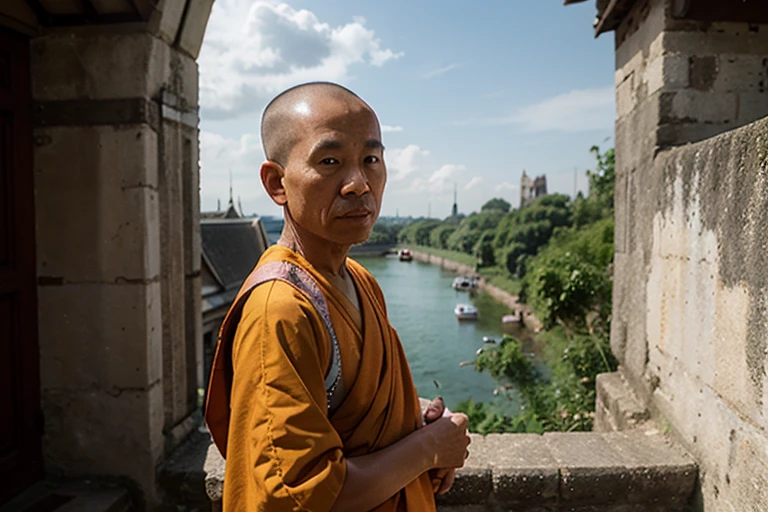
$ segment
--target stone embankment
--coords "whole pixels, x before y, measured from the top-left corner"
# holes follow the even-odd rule
[[[523,322],[526,328],[533,332],[538,332],[544,326],[541,322],[534,314],[530,306],[519,302],[519,298],[486,281],[473,267],[451,260],[438,256],[419,251],[412,251],[414,259],[435,265],[458,274],[478,277],[479,288],[487,293],[497,301],[505,305],[512,312],[517,315],[522,315]]]
[[[588,433],[511,434],[471,435],[470,455],[464,468],[459,470],[450,493],[437,498],[439,512],[567,512],[686,512],[690,510],[698,470],[693,459],[659,433],[635,430],[630,432]],[[220,511],[225,464],[214,444],[210,445],[204,468],[206,490],[214,512]],[[204,488],[201,481],[197,488]]]

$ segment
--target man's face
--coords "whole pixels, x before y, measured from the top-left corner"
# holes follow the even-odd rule
[[[301,119],[295,124],[301,138],[293,148],[286,163],[283,181],[288,208],[293,219],[301,228],[323,240],[340,245],[350,245],[366,241],[379,214],[386,178],[386,167],[384,162],[379,123],[374,113],[359,102],[331,99],[298,104],[295,108]]]

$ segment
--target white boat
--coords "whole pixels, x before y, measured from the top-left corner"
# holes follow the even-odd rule
[[[413,257],[411,252],[409,249],[405,248],[400,250],[398,254],[400,261],[412,261]]]
[[[454,311],[458,320],[478,320],[478,312],[477,308],[470,304],[457,304]]]
[[[477,282],[475,278],[470,278],[463,276],[457,276],[454,280],[451,287],[458,291],[468,291],[473,290],[477,288]]]

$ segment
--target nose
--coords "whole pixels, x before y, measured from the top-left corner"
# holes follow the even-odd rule
[[[361,196],[371,191],[367,176],[363,170],[358,166],[351,166],[348,172],[341,190],[341,196],[351,195]]]

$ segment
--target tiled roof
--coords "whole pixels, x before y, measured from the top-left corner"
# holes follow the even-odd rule
[[[230,289],[239,287],[255,265],[267,246],[266,238],[260,220],[256,219],[225,219],[215,220],[201,219],[202,255],[224,289]]]

